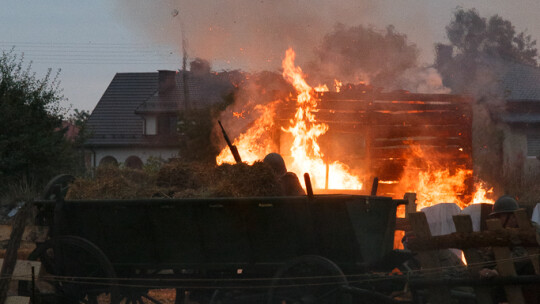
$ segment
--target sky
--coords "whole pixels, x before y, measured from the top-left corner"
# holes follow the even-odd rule
[[[505,1],[495,0],[372,0],[234,0],[222,1],[190,0],[105,0],[83,1],[61,0],[37,1],[20,0],[16,1],[0,0],[3,4],[0,13],[0,51],[8,51],[13,48],[16,54],[24,54],[24,63],[32,63],[32,70],[40,77],[50,68],[55,72],[59,70],[60,85],[67,100],[62,106],[72,109],[92,110],[117,72],[151,72],[163,69],[175,70],[182,67],[182,36],[190,58],[201,57],[210,61],[214,70],[241,69],[252,71],[264,69],[277,70],[287,47],[295,48],[299,62],[308,61],[313,55],[313,50],[323,37],[338,22],[351,26],[367,25],[382,29],[391,24],[421,49],[420,60],[426,66],[433,62],[433,44],[439,42],[446,42],[445,27],[450,21],[455,7],[476,8],[484,18],[497,14],[511,21],[518,32],[525,30],[535,39],[540,39],[540,1],[526,0]]]

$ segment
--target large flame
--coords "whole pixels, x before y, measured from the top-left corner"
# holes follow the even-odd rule
[[[288,49],[285,57],[282,63],[284,79],[293,85],[297,92],[297,109],[294,118],[290,122],[291,126],[282,130],[289,133],[294,137],[290,152],[293,160],[290,165],[289,169],[297,174],[309,173],[314,187],[321,189],[326,187],[330,189],[362,189],[362,184],[359,178],[350,173],[347,166],[337,161],[330,163],[324,160],[324,156],[318,143],[318,138],[327,132],[329,127],[323,123],[318,123],[313,113],[317,107],[317,99],[313,96],[314,89],[306,83],[302,69],[294,65],[295,53],[292,49]]]
[[[291,135],[292,141],[290,151],[280,151],[284,154],[288,169],[300,176],[307,171],[310,175],[314,188],[345,189],[362,189],[361,177],[353,175],[346,165],[337,161],[329,161],[322,152],[318,142],[319,137],[329,131],[329,126],[316,120],[317,100],[315,91],[328,92],[328,85],[320,85],[314,88],[307,83],[301,68],[294,65],[295,51],[288,49],[282,63],[284,79],[293,85],[297,93],[296,102],[296,110],[294,118],[290,120],[290,125],[281,129]],[[462,208],[472,203],[494,203],[486,197],[490,191],[482,182],[475,183],[472,190],[466,186],[473,177],[473,172],[469,169],[443,165],[437,162],[439,155],[426,152],[419,146],[410,145],[411,153],[405,157],[408,161],[402,177],[399,181],[380,181],[398,187],[401,193],[410,192],[416,192],[418,209],[440,203],[455,203]],[[256,110],[260,113],[260,117],[252,123],[250,128],[234,140],[244,162],[250,163],[263,159],[266,154],[277,151],[270,131],[276,129],[276,107],[283,101],[276,101],[264,106],[257,106]],[[233,163],[234,159],[226,146],[216,159],[218,164],[226,162]],[[334,85],[337,92],[343,87],[341,81],[335,80]],[[243,119],[244,115],[240,112],[232,114],[238,119]],[[473,191],[472,197],[464,194]],[[419,103],[412,100],[410,103]]]
[[[236,146],[243,161],[251,164],[257,160],[263,159],[265,155],[273,151],[273,147],[271,135],[271,131],[274,125],[275,115],[275,111],[277,100],[264,106],[260,105],[255,106],[254,110],[260,113],[260,117],[252,123],[252,127],[235,139],[233,143]],[[233,156],[228,147],[225,147],[216,158],[216,161],[218,165],[225,163],[234,163],[235,161]],[[233,113],[236,118],[241,119],[244,115],[240,115]]]
[[[485,184],[481,182],[474,183],[472,199],[465,195],[469,190],[467,184],[473,177],[473,170],[462,168],[456,166],[449,168],[438,163],[439,155],[431,153],[416,145],[411,145],[409,148],[410,152],[407,156],[407,164],[404,169],[405,172],[400,182],[407,192],[417,192],[417,205],[419,209],[441,203],[454,203],[463,208],[472,203],[493,203],[493,200],[487,198],[486,196],[489,191],[485,190]]]

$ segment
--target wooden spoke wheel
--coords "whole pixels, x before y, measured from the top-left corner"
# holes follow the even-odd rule
[[[96,245],[85,239],[74,236],[59,236],[51,239],[37,247],[29,256],[29,260],[41,261],[42,266],[41,275],[36,281],[36,293],[41,301],[40,303],[111,303],[118,303],[118,298],[116,275],[113,266],[102,251]],[[28,295],[32,293],[31,286],[28,282],[20,282],[19,291]]]
[[[331,261],[325,258],[318,256],[303,256],[288,262],[277,271],[274,277],[270,288],[268,292],[267,303],[272,304],[335,304],[347,302],[341,291],[342,287],[348,286],[347,279],[339,267]]]

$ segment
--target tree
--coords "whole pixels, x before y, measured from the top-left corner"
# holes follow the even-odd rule
[[[478,86],[478,80],[486,73],[482,68],[486,66],[486,61],[513,62],[537,67],[538,52],[535,46],[537,42],[524,32],[517,33],[511,22],[497,15],[492,16],[488,19],[481,17],[475,9],[465,10],[460,8],[455,11],[452,21],[446,28],[449,44],[436,44],[436,56],[435,65],[443,77],[444,84],[457,93],[470,92],[473,86]]]
[[[23,67],[23,57],[15,55],[12,49],[8,52],[3,52],[0,58],[0,189],[14,183],[24,183],[33,184],[38,186],[54,175],[67,168],[71,162],[73,155],[70,144],[64,137],[65,131],[62,127],[63,113],[60,103],[64,98],[59,90],[56,78],[52,79],[50,69],[43,79],[39,79],[30,71],[31,65]]]

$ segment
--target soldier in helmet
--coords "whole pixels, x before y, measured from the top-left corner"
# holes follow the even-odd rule
[[[517,202],[512,196],[504,195],[497,199],[493,206],[492,211],[489,216],[491,218],[498,218],[501,222],[503,228],[518,228],[517,221],[514,215],[514,211],[518,210],[519,207]]]
[[[493,206],[492,211],[489,215],[490,218],[496,218],[500,220],[503,228],[518,228],[518,223],[513,212],[519,209],[518,202],[512,196],[504,195],[497,199]],[[529,259],[523,259],[529,255],[525,248],[518,246],[512,248],[511,254],[512,258],[517,260],[513,262],[518,275],[534,275],[534,268]],[[539,295],[535,285],[531,285],[522,287],[526,303],[537,303]],[[499,275],[496,269],[485,268],[479,271],[480,277],[494,277]],[[495,299],[500,298],[504,299],[504,295],[501,294],[501,288],[498,292],[494,292]],[[492,256],[489,260],[495,260]]]
[[[298,178],[295,173],[287,171],[285,163],[283,159],[280,154],[276,153],[270,153],[264,158],[263,163],[268,164],[278,179],[281,185],[282,190],[282,194],[286,196],[291,196],[306,195],[300,183]]]

